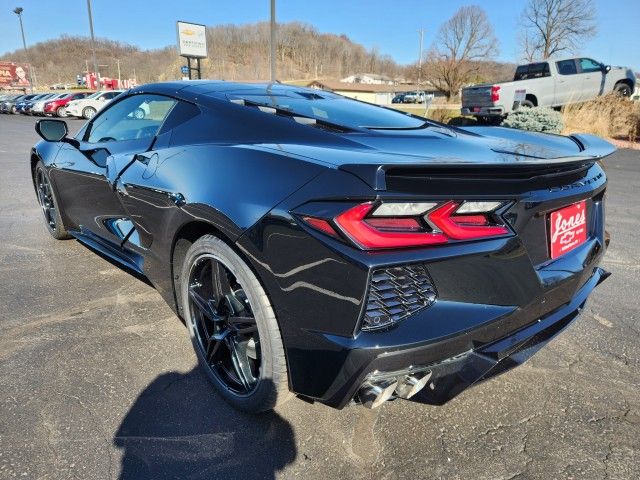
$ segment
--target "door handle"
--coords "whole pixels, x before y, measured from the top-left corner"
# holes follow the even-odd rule
[[[144,155],[138,154],[137,153],[134,157],[134,160],[138,161],[148,166],[150,158]]]

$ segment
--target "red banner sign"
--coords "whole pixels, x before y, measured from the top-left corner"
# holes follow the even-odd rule
[[[29,67],[25,64],[10,62],[0,62],[0,89],[19,88],[30,88],[29,75]]]

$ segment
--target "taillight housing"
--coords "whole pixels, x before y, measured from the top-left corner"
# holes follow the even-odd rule
[[[346,239],[362,250],[392,249],[446,244],[452,242],[484,239],[508,235],[512,232],[497,212],[507,203],[503,201],[466,201],[453,200],[441,202],[367,202],[352,206],[330,218],[322,218],[311,216],[303,216],[302,220],[311,228],[338,239]]]
[[[499,85],[495,85],[491,87],[491,101],[494,102],[498,102],[500,99],[500,91],[501,87]]]

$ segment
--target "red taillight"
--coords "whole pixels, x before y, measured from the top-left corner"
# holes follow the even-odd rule
[[[440,233],[428,232],[417,232],[410,230],[405,232],[399,231],[392,232],[379,230],[368,222],[364,220],[367,215],[373,208],[373,204],[369,202],[355,206],[335,218],[336,222],[348,237],[352,239],[358,245],[364,249],[392,248],[439,244],[446,243],[448,239]]]
[[[495,85],[491,87],[491,100],[492,102],[496,102],[500,100],[500,93],[499,93],[501,88],[499,85]]]
[[[337,233],[331,225],[330,223],[323,219],[312,217],[303,217],[303,219],[307,224],[320,231],[331,236],[336,237],[338,236]]]
[[[432,212],[428,216],[429,220],[447,235],[449,238],[459,240],[466,240],[490,237],[504,235],[510,231],[504,226],[496,225],[488,225],[488,219],[485,215],[485,224],[482,225],[465,223],[464,220],[467,215],[462,215],[458,217],[453,215],[460,205],[460,203],[454,202],[448,202]],[[472,217],[477,217],[477,215],[472,215]]]
[[[470,240],[501,236],[509,233],[509,229],[492,213],[504,202],[466,202],[450,201],[445,203],[401,203],[396,202],[377,204],[370,202],[357,205],[336,216],[333,220],[334,224],[327,220],[308,216],[303,217],[304,222],[317,230],[340,239],[335,226],[356,245],[365,250],[411,247],[443,244],[453,240]]]

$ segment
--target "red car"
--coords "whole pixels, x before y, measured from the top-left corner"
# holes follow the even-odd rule
[[[64,97],[56,99],[46,103],[44,107],[44,111],[45,115],[50,116],[67,117],[66,106],[70,101],[84,98],[92,92],[79,92],[77,93],[71,93]]]

